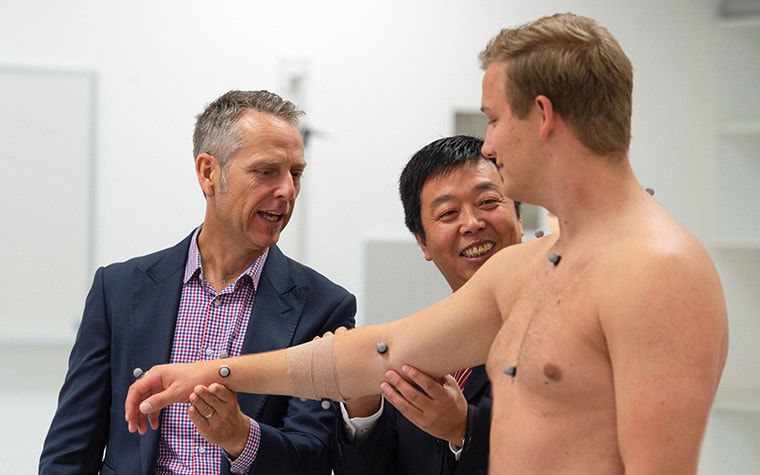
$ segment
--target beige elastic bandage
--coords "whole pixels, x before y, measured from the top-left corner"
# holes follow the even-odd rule
[[[328,399],[342,402],[344,399],[340,392],[333,346],[333,336],[329,335],[306,344],[290,347],[286,351],[288,374],[292,387],[294,396],[313,400]]]

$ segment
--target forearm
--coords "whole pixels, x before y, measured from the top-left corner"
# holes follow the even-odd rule
[[[237,392],[289,395],[314,399],[327,398],[338,400],[378,394],[380,383],[385,380],[385,373],[392,368],[400,371],[402,364],[423,365],[432,376],[441,376],[468,363],[465,355],[455,353],[452,358],[437,344],[423,337],[415,339],[407,337],[403,323],[393,323],[363,327],[283,350],[231,358],[214,364],[211,369],[212,382],[223,382],[231,389]],[[222,380],[218,372],[222,364],[229,366],[230,374]],[[378,351],[378,342],[388,347],[385,352]]]

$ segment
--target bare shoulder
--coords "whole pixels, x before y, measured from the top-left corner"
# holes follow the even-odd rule
[[[633,235],[628,239],[623,241],[617,251],[618,256],[611,256],[614,263],[627,285],[641,285],[651,290],[654,285],[658,290],[655,294],[671,294],[675,292],[689,294],[705,294],[722,297],[722,288],[713,261],[705,248],[692,233],[676,222],[665,222],[656,232]]]
[[[537,256],[544,255],[546,251],[556,239],[554,236],[547,236],[543,238],[506,247],[502,249],[481,266],[476,275],[480,274],[482,279],[492,283],[497,284],[499,288],[503,288],[503,284],[517,285],[523,281],[531,275],[529,269]]]
[[[498,305],[501,316],[505,318],[511,313],[511,309],[516,301],[525,296],[528,289],[535,281],[537,262],[546,262],[546,254],[551,246],[556,240],[556,236],[552,235],[504,248],[482,265],[472,278],[463,287],[477,287],[478,292],[483,292],[481,298],[494,302]]]
[[[639,338],[638,344],[646,346],[652,344],[667,351],[687,347],[693,349],[692,357],[699,352],[709,353],[709,359],[717,354],[721,368],[725,357],[728,329],[726,309],[722,286],[716,269],[708,252],[693,234],[672,219],[662,219],[658,221],[657,232],[647,232],[645,228],[640,234],[634,234],[614,246],[606,257],[607,262],[602,268],[600,286],[599,317],[607,339],[625,346],[635,342],[635,337]]]
[[[638,220],[636,228],[609,249],[595,284],[598,289],[598,316],[614,380],[614,396],[621,453],[629,460],[644,460],[659,451],[681,460],[695,460],[711,406],[725,365],[728,346],[728,324],[722,286],[709,253],[691,233],[673,219],[660,216]]]
[[[626,293],[637,298],[648,296],[644,301],[656,301],[660,296],[670,300],[687,298],[703,302],[712,301],[711,307],[724,305],[722,288],[716,269],[708,252],[693,234],[674,220],[659,220],[657,229],[650,232],[644,231],[631,235],[611,248],[608,257],[609,265],[605,273],[608,284],[629,289]]]

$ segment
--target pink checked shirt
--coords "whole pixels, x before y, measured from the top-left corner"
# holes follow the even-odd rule
[[[171,363],[182,363],[240,355],[262,269],[268,253],[268,249],[232,284],[219,293],[204,279],[197,239],[200,227],[195,232],[189,249],[172,349]],[[201,437],[187,414],[188,403],[170,405],[164,409],[160,429],[160,438],[156,475],[171,474],[214,475],[220,472],[219,461],[222,456],[227,456],[221,447],[208,443]],[[239,457],[231,462],[231,472],[237,474],[247,473],[252,465],[259,447],[261,431],[257,422],[249,418],[250,430],[245,449]]]

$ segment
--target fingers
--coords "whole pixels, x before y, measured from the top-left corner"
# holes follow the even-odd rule
[[[161,396],[151,396],[140,402],[144,396],[139,393],[131,394],[131,388],[125,403],[125,418],[128,424],[129,431],[133,433],[136,431],[144,435],[147,431],[147,425],[149,424],[153,430],[157,430],[159,426],[159,417],[160,409],[169,404],[163,404]]]
[[[443,381],[438,379],[433,378],[411,366],[406,365],[402,366],[403,377],[391,369],[386,375],[388,382],[395,387],[395,389],[411,401],[421,400],[423,395],[433,399],[440,397],[444,392]]]
[[[190,395],[189,400],[191,405],[188,409],[188,414],[192,420],[196,425],[203,422],[210,422],[210,419],[216,414],[217,410],[211,402],[209,397],[205,398],[201,397],[198,393],[200,388],[196,388],[195,392]]]
[[[208,387],[200,385],[195,387],[193,393],[188,397],[191,405],[198,413],[208,420],[216,414],[226,416],[233,412],[238,412],[237,397],[233,391],[229,390],[226,386],[214,383]]]
[[[225,386],[217,383],[207,386],[199,385],[194,388],[193,392],[188,398],[191,404],[187,410],[188,415],[202,437],[210,443],[221,446],[229,454],[236,458],[244,449],[247,441],[250,427],[250,420],[241,410],[237,402],[237,396]]]
[[[448,374],[443,377],[443,382],[444,386],[446,385],[450,386],[459,387],[459,384],[456,379],[450,374]]]
[[[443,380],[433,378],[411,366],[406,365],[402,366],[402,370],[407,378],[429,395],[434,398],[435,393],[444,391],[442,385],[445,380],[446,376],[451,377],[450,375],[444,376]]]
[[[335,334],[342,333],[347,331],[349,330],[345,327],[342,326],[335,329],[334,333],[330,331],[325,332],[322,336],[318,335],[314,337],[312,341],[315,341],[320,339],[321,338],[334,335]]]
[[[237,397],[233,391],[232,391],[224,385],[215,383],[207,388],[203,387],[200,395],[207,394],[211,397],[223,404],[237,403]]]
[[[402,412],[408,412],[412,414],[422,411],[422,406],[430,399],[429,395],[423,392],[425,387],[419,386],[420,389],[404,379],[396,372],[392,370],[386,373],[387,382],[381,383],[381,389],[385,398]],[[415,375],[416,379],[424,380],[419,376],[423,374],[418,371]],[[410,368],[405,366],[402,369],[407,375]],[[415,380],[411,381],[416,384]]]
[[[387,401],[412,423],[435,437],[457,443],[461,440],[466,422],[467,402],[456,381],[452,376],[447,375],[439,379],[433,378],[409,366],[402,366],[402,372],[405,378],[394,371],[388,371],[386,375],[387,381],[381,384],[381,388]]]
[[[148,422],[153,429],[158,429],[158,418],[160,410],[172,403],[187,401],[191,386],[184,382],[184,372],[192,367],[192,365],[156,365],[138,378],[129,388],[125,402],[125,416],[130,432],[146,433]]]
[[[192,407],[196,409],[204,418],[209,419],[217,412],[225,411],[231,400],[236,400],[234,393],[224,386],[217,384],[213,384],[209,387],[203,386],[196,386],[193,393],[188,397]]]
[[[405,365],[401,367],[406,378],[391,370],[386,373],[387,382],[380,385],[386,399],[403,413],[413,416],[420,416],[422,412],[429,410],[436,403],[450,398],[448,390],[455,387],[458,392],[458,386],[454,378],[448,375],[441,379],[433,378],[411,366]]]
[[[163,391],[153,395],[143,400],[139,405],[139,411],[143,414],[150,416],[155,415],[164,407],[168,406],[172,402],[166,402]]]
[[[150,423],[151,428],[154,430],[158,430],[159,426],[159,412],[155,412],[148,415],[148,419]],[[143,434],[145,433],[144,431]]]
[[[150,394],[161,390],[160,385],[157,385],[154,377],[146,373],[143,377],[139,379],[129,388],[125,402],[125,418],[128,424],[129,431],[133,433],[136,431],[144,435],[147,431],[147,423],[145,414],[150,414],[148,419],[153,429],[157,428],[158,422],[158,413],[151,411],[153,407],[151,401],[146,404],[146,400]]]

